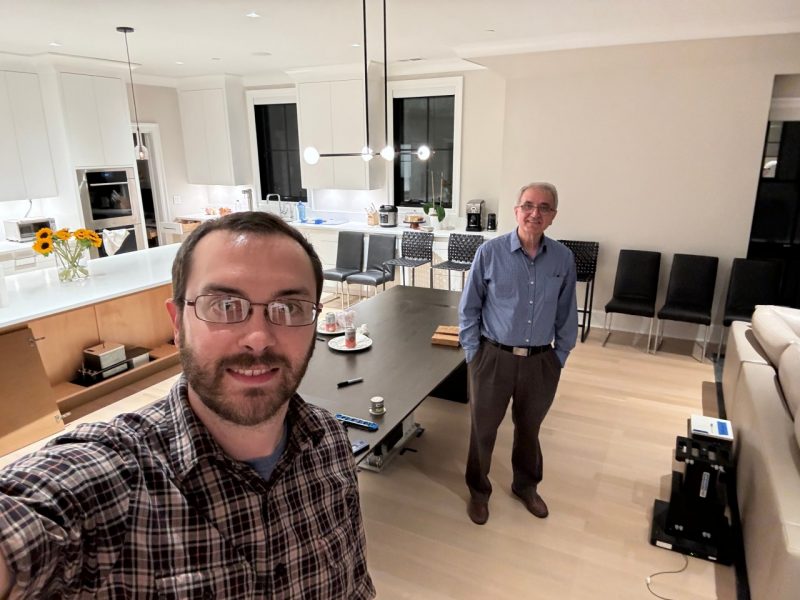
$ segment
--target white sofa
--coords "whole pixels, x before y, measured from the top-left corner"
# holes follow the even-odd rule
[[[757,306],[751,324],[734,321],[729,332],[722,384],[726,415],[734,427],[737,462],[737,493],[751,597],[755,600],[797,600],[800,596],[800,310],[774,306]]]

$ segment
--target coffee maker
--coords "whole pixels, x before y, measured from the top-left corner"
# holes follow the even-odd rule
[[[467,224],[466,231],[482,231],[483,214],[484,200],[474,200],[467,203],[466,208]]]

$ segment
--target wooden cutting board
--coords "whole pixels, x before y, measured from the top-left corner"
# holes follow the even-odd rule
[[[436,329],[431,339],[433,344],[455,347],[460,347],[458,336],[459,330],[458,326],[439,325]]]

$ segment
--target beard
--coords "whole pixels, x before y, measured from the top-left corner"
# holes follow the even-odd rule
[[[295,393],[305,373],[314,350],[314,337],[304,358],[299,364],[293,365],[287,357],[271,350],[266,350],[258,355],[241,353],[223,358],[211,365],[201,365],[191,345],[187,343],[181,329],[179,333],[179,350],[185,377],[190,387],[209,410],[225,421],[242,426],[256,426],[273,418]],[[279,367],[281,379],[276,389],[252,388],[245,391],[237,401],[230,392],[226,393],[223,389],[226,370],[230,368],[245,369],[266,366]]]

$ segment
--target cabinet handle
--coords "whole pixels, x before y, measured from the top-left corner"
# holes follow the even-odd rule
[[[38,337],[34,338],[34,337],[29,338],[29,343],[31,346],[35,346],[38,341],[44,340],[46,336],[40,336],[42,337]]]

